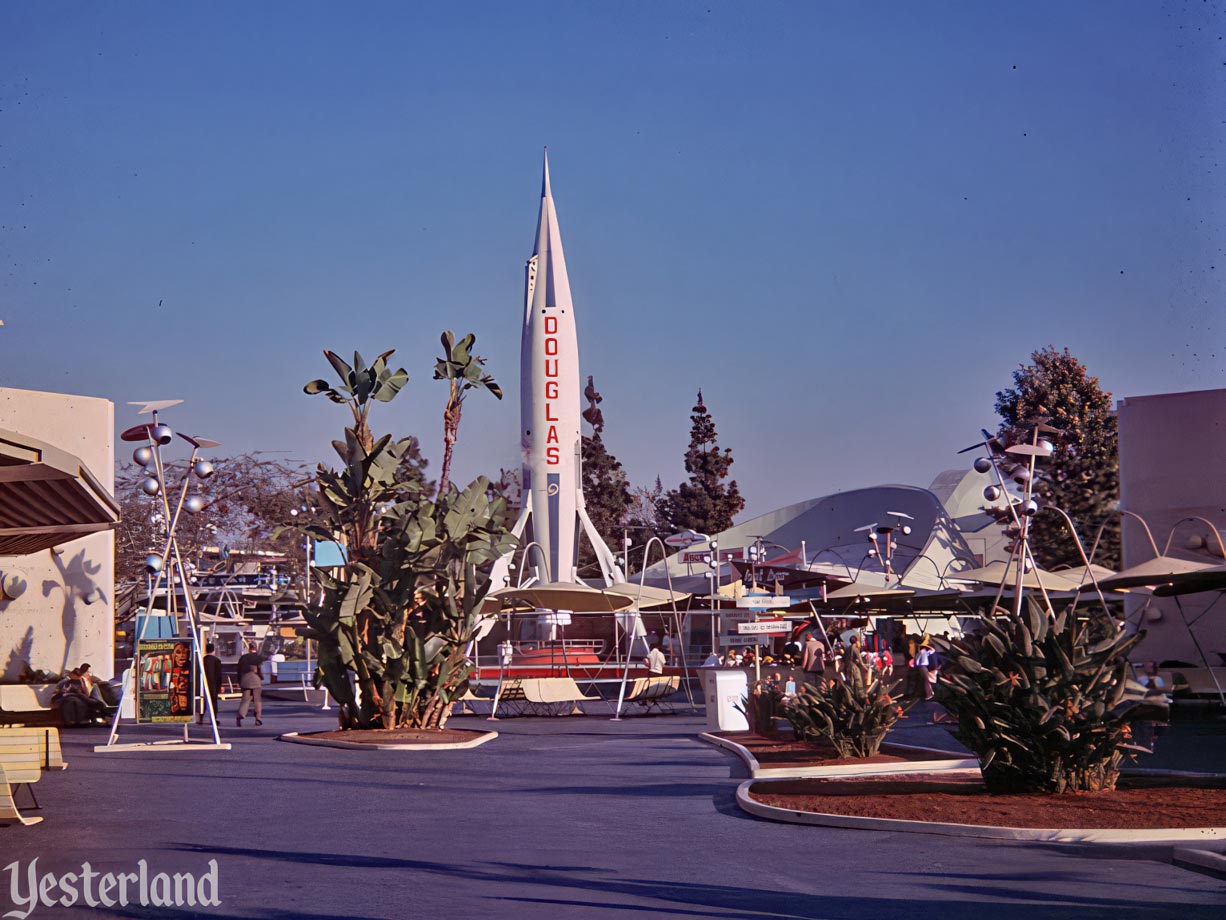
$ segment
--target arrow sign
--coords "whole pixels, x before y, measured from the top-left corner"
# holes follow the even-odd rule
[[[743,635],[748,634],[787,635],[791,630],[790,624],[785,621],[760,621],[758,622],[746,622],[737,624],[737,632]]]
[[[779,595],[747,594],[737,599],[736,606],[742,609],[760,610],[778,608],[786,608],[792,605],[791,597]]]

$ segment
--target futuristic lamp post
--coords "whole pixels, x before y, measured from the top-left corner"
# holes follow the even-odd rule
[[[179,404],[181,399],[131,403],[143,407],[138,414],[152,414],[152,421],[126,430],[120,435],[125,442],[146,442],[134,450],[133,461],[150,474],[141,483],[142,492],[158,501],[165,528],[163,550],[145,555],[145,569],[149,579],[149,591],[146,602],[146,615],[136,639],[135,653],[151,619],[150,614],[159,589],[165,585],[169,609],[173,608],[176,579],[183,588],[185,613],[187,617],[196,687],[203,698],[211,727],[212,743],[198,746],[205,749],[229,750],[230,745],[221,743],[211,695],[204,670],[199,620],[176,533],[183,510],[194,515],[202,512],[208,505],[200,495],[187,495],[193,478],[206,480],[214,474],[213,464],[199,455],[201,450],[219,446],[218,442],[178,433],[193,449],[178,485],[171,483],[161,450],[175,440],[176,432],[159,420],[158,411]],[[136,688],[138,653],[130,670],[131,678],[121,690],[121,705],[116,710],[107,744],[95,746],[95,751],[118,750],[137,748],[144,750],[172,750],[178,745],[162,743],[116,746],[123,696]],[[192,711],[184,722],[182,744],[190,743],[188,732],[195,708],[193,699]]]
[[[868,551],[868,557],[880,557],[882,562],[887,584],[893,575],[892,564],[892,555],[898,545],[893,533],[897,530],[907,536],[913,531],[909,522],[915,519],[911,516],[899,511],[889,511],[885,513],[893,519],[884,524],[873,523],[857,528],[853,532],[866,532],[871,545]],[[879,538],[885,538],[880,543]]]

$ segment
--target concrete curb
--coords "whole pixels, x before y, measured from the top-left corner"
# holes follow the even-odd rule
[[[741,783],[736,792],[737,804],[742,810],[754,816],[776,821],[817,826],[938,835],[1068,844],[1167,844],[1197,841],[1226,840],[1226,828],[1084,829],[1016,828],[851,816],[787,810],[755,801],[748,795],[750,787],[757,784],[767,785],[778,780],[753,779]]]
[[[1226,853],[1190,847],[1175,847],[1173,852],[1172,861],[1174,865],[1218,878],[1226,879]]]
[[[870,776],[913,773],[936,773],[971,770],[978,772],[979,764],[976,758],[947,759],[953,752],[911,745],[891,744],[893,749],[944,755],[942,759],[906,761],[901,763],[796,767],[763,767],[746,747],[730,740],[708,732],[698,734],[701,740],[728,751],[740,758],[755,779],[779,778],[833,778],[843,776]]]
[[[477,747],[498,737],[498,731],[488,731],[471,741],[454,743],[434,744],[392,743],[387,744],[351,742],[336,740],[317,739],[305,737],[296,732],[279,735],[276,740],[297,744],[355,750],[411,751],[415,752],[430,751],[463,750]]]

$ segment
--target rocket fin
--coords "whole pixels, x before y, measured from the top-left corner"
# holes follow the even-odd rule
[[[600,565],[605,588],[625,580],[613,554],[594,526],[586,510],[581,490],[579,494],[577,512],[585,532],[594,550]]]
[[[514,550],[496,560],[491,570],[491,590],[497,590],[510,582],[510,564],[515,555]],[[511,534],[518,539],[522,537],[531,514],[531,491],[523,490],[522,494],[524,503],[516,521],[511,530]]]

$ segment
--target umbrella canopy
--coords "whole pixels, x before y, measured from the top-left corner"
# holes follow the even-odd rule
[[[1003,584],[1007,590],[1016,585],[1017,575],[1017,562],[1013,558],[1007,563],[996,561],[980,568],[952,573],[945,578],[949,581],[974,581],[983,584],[999,586]],[[1069,577],[1065,574],[1038,569],[1024,573],[1022,583],[1024,588],[1037,589],[1041,587],[1048,591],[1076,591],[1080,584],[1079,579]]]
[[[628,608],[633,605],[633,599],[623,594],[595,588],[580,583],[551,583],[547,584],[535,584],[525,587],[509,587],[490,593],[483,608],[487,613],[491,609],[496,610],[503,601],[521,602],[526,606],[545,609],[591,612],[611,612]]]
[[[1095,580],[1100,584],[1106,579],[1117,575],[1116,571],[1100,565],[1092,564],[1088,566],[1081,566],[1052,570],[1059,576],[1077,581],[1086,590],[1092,590]]]
[[[675,589],[670,592],[667,588],[656,587],[645,584],[641,586],[633,582],[619,582],[603,589],[606,593],[618,595],[628,598],[642,609],[667,606],[676,603],[680,603],[692,595],[688,592]]]
[[[1174,596],[1209,591],[1226,591],[1226,566],[1218,565],[1196,572],[1187,573],[1179,577],[1174,583],[1160,585],[1154,589],[1153,595],[1163,597]]]
[[[900,588],[891,588],[880,585],[857,581],[827,594],[827,601],[854,601],[858,598],[864,598],[871,601],[912,596],[916,593],[916,589]]]
[[[1191,574],[1200,572],[1217,567],[1204,563],[1195,562],[1161,555],[1140,564],[1121,571],[1117,574],[1098,582],[1103,590],[1119,590],[1133,587],[1171,585],[1177,587]]]

